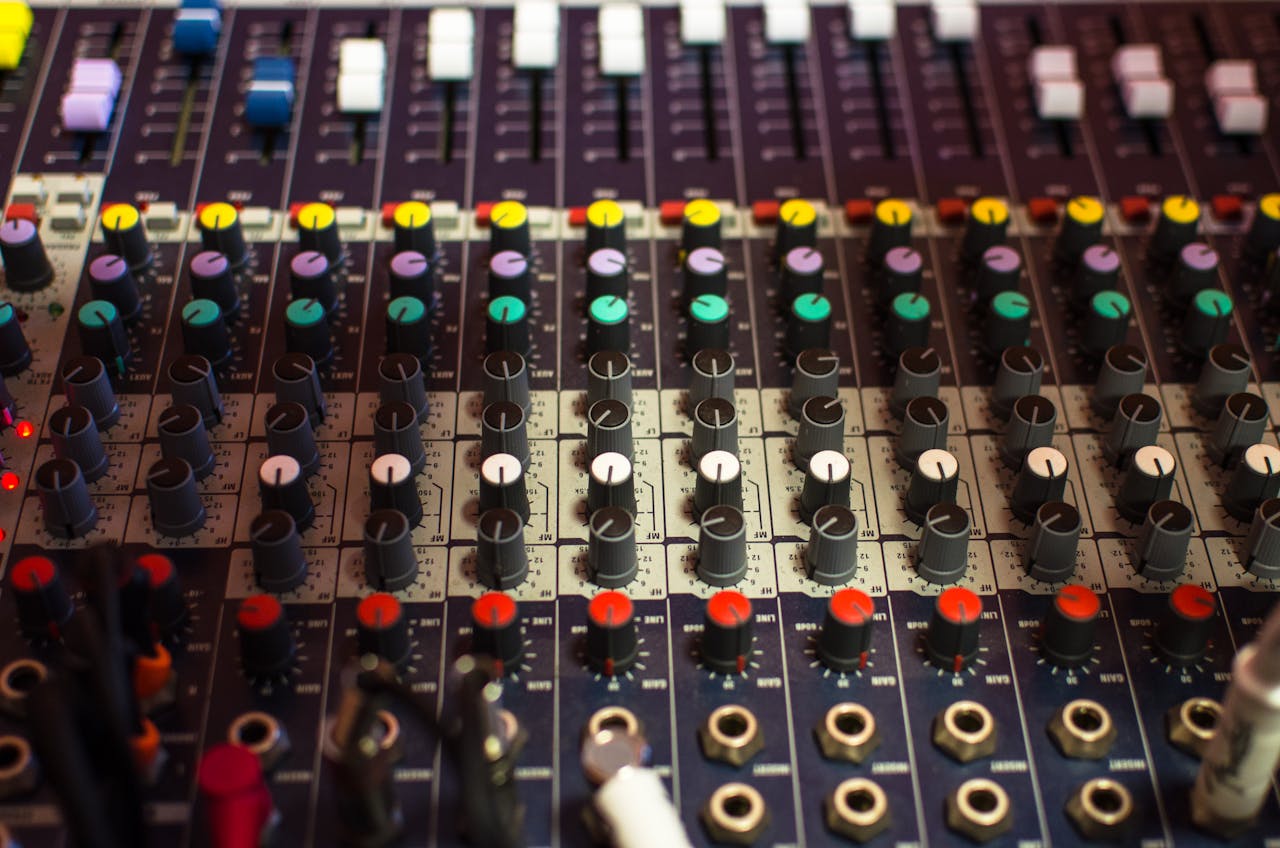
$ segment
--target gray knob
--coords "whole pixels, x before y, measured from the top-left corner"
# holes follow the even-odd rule
[[[409,402],[396,401],[381,404],[374,414],[374,448],[376,456],[392,453],[400,454],[409,458],[414,474],[418,474],[425,468],[426,455],[417,412]]]
[[[1246,391],[1252,374],[1250,358],[1245,350],[1237,344],[1228,343],[1215,346],[1209,352],[1202,366],[1192,397],[1193,407],[1202,415],[1208,418],[1215,418],[1227,397],[1233,394]]]
[[[1172,275],[1168,292],[1175,303],[1185,303],[1200,290],[1213,287],[1217,284],[1218,272],[1220,261],[1217,251],[1207,244],[1200,242],[1193,242],[1182,247],[1178,255],[1178,259]]]
[[[913,521],[921,524],[930,508],[939,503],[954,503],[958,493],[958,479],[959,463],[955,456],[944,450],[934,449],[921,453],[911,474],[904,502],[905,513]]]
[[[413,584],[417,577],[419,565],[412,537],[412,528],[407,518],[397,510],[375,510],[367,517],[363,528],[364,562],[365,577],[369,586],[377,591],[390,592],[401,590]]]
[[[1014,469],[1020,468],[1029,453],[1037,448],[1046,447],[1051,444],[1057,419],[1056,405],[1047,398],[1040,395],[1028,395],[1019,399],[1015,404],[1000,442],[999,452],[1006,465]]]
[[[488,588],[503,590],[511,589],[523,582],[528,572],[528,559],[524,536],[524,523],[516,512],[502,507],[486,511],[480,515],[477,527],[477,579]]]
[[[529,393],[529,367],[525,363],[525,357],[514,351],[495,351],[484,358],[484,406],[502,401],[511,402],[527,412],[531,404]]]
[[[1137,449],[1125,473],[1116,497],[1116,507],[1121,516],[1134,524],[1142,521],[1151,505],[1155,502],[1168,499],[1172,491],[1177,462],[1169,451],[1157,445],[1148,445]]]
[[[971,533],[971,525],[968,512],[955,503],[937,503],[927,511],[923,524],[923,532],[916,555],[916,570],[918,575],[930,583],[946,585],[955,583],[963,578],[968,566],[968,549]]]
[[[273,509],[264,512],[255,517],[251,523],[249,533],[255,577],[258,586],[269,592],[282,593],[290,591],[302,585],[307,577],[308,565],[302,546],[302,541],[293,517],[286,511]]]
[[[733,401],[733,396],[736,370],[734,358],[728,350],[707,348],[696,352],[691,361],[692,376],[689,391],[689,408],[696,407],[697,403],[709,397],[720,397]]]
[[[72,404],[86,407],[93,415],[95,423],[100,430],[107,430],[119,420],[121,412],[106,367],[100,359],[90,356],[74,357],[63,366],[62,378],[67,399]]]
[[[1223,495],[1222,504],[1228,514],[1240,521],[1249,521],[1257,508],[1262,502],[1280,496],[1280,450],[1272,445],[1260,442],[1250,446],[1244,450],[1228,481]]]
[[[1268,428],[1269,412],[1267,402],[1259,395],[1247,392],[1239,392],[1229,396],[1222,406],[1209,439],[1208,450],[1210,457],[1222,467],[1234,467],[1248,447],[1261,441]]]
[[[589,519],[588,552],[588,566],[593,582],[600,586],[613,589],[627,585],[635,578],[638,567],[634,520],[629,512],[618,507],[607,506],[593,511]]]
[[[949,410],[945,403],[936,397],[925,396],[913,399],[906,407],[900,435],[895,448],[895,457],[902,467],[909,470],[913,468],[918,457],[927,450],[946,448],[949,425]]]
[[[1076,558],[1082,526],[1082,520],[1079,512],[1073,505],[1060,501],[1051,501],[1041,505],[1035,514],[1030,538],[1026,547],[1024,564],[1028,574],[1034,579],[1051,583],[1063,582],[1072,576],[1076,567]]]
[[[982,255],[976,270],[974,285],[980,299],[985,300],[1002,291],[1016,291],[1019,287],[1023,266],[1022,259],[1017,251],[1006,245],[997,245],[987,249]]]
[[[272,369],[275,382],[275,394],[278,402],[292,401],[301,404],[307,412],[313,427],[317,427],[323,422],[327,409],[327,404],[320,384],[318,372],[315,361],[304,353],[290,352],[279,357],[273,364]]]
[[[890,410],[894,416],[900,418],[904,415],[907,404],[918,397],[938,396],[941,384],[942,361],[935,349],[930,347],[911,347],[899,353],[890,400]]]
[[[371,464],[368,477],[371,509],[394,509],[403,513],[412,526],[417,526],[423,518],[422,500],[417,488],[417,482],[408,458],[399,454],[389,453],[376,457]]]
[[[1041,446],[1029,451],[1017,475],[1010,499],[1010,509],[1019,520],[1031,522],[1042,505],[1051,501],[1060,501],[1065,493],[1068,469],[1068,460],[1058,449],[1048,446]]]
[[[428,404],[424,376],[418,358],[410,354],[394,353],[383,358],[379,364],[379,398],[382,403],[401,402],[408,403],[416,411],[419,421],[425,421],[428,414]]]
[[[54,537],[68,539],[85,536],[95,526],[98,515],[96,507],[90,497],[85,479],[78,465],[72,460],[55,458],[44,463],[36,469],[35,479],[37,492],[41,507],[45,529]]]
[[[809,540],[804,556],[804,563],[807,575],[819,584],[830,586],[842,585],[852,579],[857,570],[858,519],[855,513],[846,505],[828,504],[820,508],[814,513]]]
[[[827,396],[814,396],[805,401],[802,407],[793,457],[799,470],[806,470],[810,458],[820,450],[843,451],[845,415],[843,403],[838,398]]]
[[[592,404],[587,413],[587,449],[589,458],[593,458],[603,453],[610,452],[620,453],[629,458],[633,455],[633,435],[630,409],[619,400],[605,399]]]
[[[260,465],[258,476],[260,496],[265,510],[282,510],[290,514],[300,530],[309,527],[314,518],[314,507],[302,468],[295,458],[283,454],[270,456]]]
[[[587,503],[589,511],[593,512],[607,506],[622,508],[634,515],[637,509],[632,462],[625,455],[615,452],[604,452],[592,459],[589,470]]]
[[[1104,442],[1104,453],[1113,464],[1122,465],[1141,447],[1155,444],[1159,433],[1163,413],[1161,402],[1151,395],[1138,393],[1125,396],[1117,406]]]
[[[1177,579],[1184,570],[1194,525],[1192,513],[1185,505],[1173,500],[1160,500],[1152,504],[1148,509],[1137,540],[1136,551],[1137,561],[1135,565],[1139,574],[1153,581],[1162,582]]]
[[[628,356],[620,351],[600,351],[591,355],[587,363],[588,373],[588,386],[587,397],[589,406],[600,400],[607,399],[617,400],[630,408],[633,402],[632,395],[632,372]]]
[[[1148,361],[1146,355],[1138,348],[1128,345],[1117,345],[1108,349],[1101,362],[1091,402],[1092,407],[1096,413],[1109,418],[1113,415],[1121,399],[1130,394],[1141,393],[1145,384]]]
[[[733,506],[722,504],[707,509],[701,516],[699,526],[697,576],[707,584],[720,587],[736,584],[744,577],[747,569],[745,519],[740,510]]]
[[[205,524],[206,514],[191,466],[183,458],[161,458],[152,465],[146,475],[146,485],[153,527],[163,535],[173,537],[189,536],[199,530]]]
[[[296,402],[279,402],[267,409],[264,422],[269,455],[287,455],[297,460],[304,474],[309,476],[319,468],[320,460],[312,420],[303,406]]]
[[[797,355],[793,372],[791,389],[788,398],[788,408],[791,416],[799,418],[804,401],[816,395],[835,397],[838,393],[839,367],[839,358],[835,351],[824,348],[811,348],[802,351]]]
[[[486,457],[499,453],[506,453],[516,456],[524,467],[531,461],[527,433],[526,417],[522,407],[512,401],[497,401],[484,407],[481,418],[481,446],[482,456]]]
[[[694,498],[695,509],[699,515],[714,505],[730,505],[740,510],[743,504],[742,495],[743,490],[741,465],[737,456],[726,451],[710,451],[700,459],[697,465]]]
[[[522,522],[528,523],[530,511],[524,468],[519,459],[510,454],[497,453],[487,457],[482,461],[479,478],[479,509],[481,513],[491,509],[502,508],[510,509],[520,515]]]
[[[214,454],[202,415],[196,407],[184,404],[172,406],[162,412],[157,423],[158,436],[162,455],[167,458],[180,458],[186,461],[191,467],[196,479],[203,479],[213,471],[216,463]]]
[[[836,451],[820,451],[813,456],[806,472],[800,498],[800,515],[807,523],[821,507],[828,505],[849,506],[851,496],[851,464],[846,456]]]
[[[1007,419],[1012,412],[1014,404],[1022,397],[1039,394],[1042,383],[1044,368],[1044,359],[1036,348],[1027,346],[1008,347],[1001,353],[992,391],[991,402],[993,411],[1002,418]]]
[[[200,412],[206,427],[211,427],[221,422],[225,414],[225,409],[211,364],[203,356],[183,355],[171,362],[168,368],[173,403],[195,406]]]
[[[1248,572],[1263,579],[1272,580],[1280,577],[1280,498],[1273,497],[1260,504],[1255,513],[1245,544],[1244,565]]]
[[[703,455],[713,450],[737,451],[738,441],[738,422],[734,405],[728,400],[716,397],[703,400],[693,410],[693,429],[691,445],[691,457],[695,464]]]
[[[85,406],[69,405],[56,410],[49,418],[49,429],[54,454],[57,458],[72,460],[78,465],[87,482],[92,482],[104,476],[109,468],[109,459],[92,414]]]

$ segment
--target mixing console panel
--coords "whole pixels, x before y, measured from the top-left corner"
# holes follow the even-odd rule
[[[980,4],[972,0],[638,4],[392,5],[257,3],[33,5],[0,1],[0,260],[0,847],[311,846],[1017,845],[1280,846],[1280,616],[1268,621],[1280,578],[1280,169],[1269,105],[1280,104],[1280,3],[1265,1]]]

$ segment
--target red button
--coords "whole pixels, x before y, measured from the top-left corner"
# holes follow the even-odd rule
[[[846,220],[851,224],[860,225],[870,222],[874,214],[874,203],[868,199],[847,200],[844,206]]]
[[[393,227],[395,211],[400,204],[396,201],[391,203],[384,203],[381,208],[380,216],[381,222],[384,227]]]
[[[1140,196],[1125,196],[1120,201],[1120,210],[1122,218],[1127,222],[1132,224],[1143,223],[1150,219],[1151,214],[1150,199]]]
[[[509,596],[500,592],[487,592],[474,601],[471,609],[472,621],[477,625],[495,629],[509,626],[514,623],[517,613],[517,603]]]
[[[8,206],[5,213],[5,220],[26,220],[34,223],[38,223],[38,216],[36,210],[35,205],[30,203],[13,203]]]
[[[682,224],[683,220],[684,209],[686,204],[684,200],[668,200],[661,203],[659,209],[659,215],[661,223],[666,226],[677,226]]]
[[[1211,201],[1211,208],[1214,219],[1225,222],[1235,222],[1242,219],[1244,212],[1242,198],[1236,195],[1220,194],[1213,197]]]
[[[763,200],[752,203],[752,216],[756,224],[761,225],[771,224],[776,222],[778,217],[781,203],[775,200]]]
[[[297,228],[300,212],[302,208],[309,204],[305,202],[296,202],[289,205],[289,223],[292,228]]]
[[[1091,620],[1099,614],[1101,606],[1098,596],[1087,587],[1080,585],[1069,585],[1063,587],[1058,593],[1055,599],[1055,603],[1059,611],[1066,617],[1074,620],[1083,621]]]
[[[834,593],[828,606],[832,614],[839,622],[851,626],[861,625],[871,621],[874,613],[874,603],[868,595],[860,590],[852,588],[845,588]]]
[[[936,211],[941,222],[948,225],[957,225],[963,223],[967,216],[968,202],[961,198],[940,198],[936,205]]]
[[[1050,225],[1056,223],[1058,219],[1058,201],[1048,197],[1037,197],[1029,200],[1027,205],[1028,215],[1033,222],[1040,225]]]
[[[476,204],[475,211],[475,220],[477,225],[481,227],[488,227],[491,222],[492,209],[496,204],[493,202],[482,202]]]

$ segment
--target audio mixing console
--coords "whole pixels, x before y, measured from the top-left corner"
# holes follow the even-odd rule
[[[0,4],[0,565],[0,847],[247,848],[254,846],[817,846],[1280,845],[1280,613],[1280,443],[1280,146],[1268,113],[1280,90],[1280,3],[804,0],[485,4],[241,2]]]

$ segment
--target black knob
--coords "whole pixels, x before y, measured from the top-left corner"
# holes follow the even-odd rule
[[[496,508],[505,508],[515,511],[527,525],[530,517],[530,507],[523,466],[517,457],[507,453],[495,453],[482,460],[479,478],[479,508],[481,512]]]
[[[586,446],[588,458],[593,458],[605,452],[619,453],[629,458],[633,456],[633,439],[631,410],[619,400],[604,399],[594,402],[587,412],[587,433]]]
[[[1110,348],[1123,343],[1127,335],[1132,309],[1129,299],[1119,291],[1098,291],[1090,298],[1080,335],[1080,345],[1084,352],[1092,356],[1101,355]]]
[[[1017,251],[1006,245],[994,245],[982,253],[975,273],[974,286],[980,300],[986,300],[1003,291],[1016,291],[1019,287],[1023,269],[1022,259]]]
[[[1082,526],[1082,521],[1079,511],[1071,504],[1059,501],[1050,501],[1040,506],[1036,513],[1024,559],[1024,567],[1033,579],[1051,583],[1061,582],[1071,577],[1076,567],[1076,558]]]
[[[137,557],[137,566],[145,572],[150,589],[149,604],[150,617],[162,640],[171,641],[181,638],[188,626],[191,616],[190,607],[183,595],[176,568],[169,557],[156,553],[147,553]]]
[[[682,276],[684,297],[690,301],[708,295],[723,299],[727,295],[728,282],[727,259],[717,247],[702,247],[691,251],[685,259]]]
[[[694,507],[697,514],[702,514],[713,506],[726,505],[739,510],[743,507],[743,487],[741,463],[735,454],[721,450],[707,452],[697,463],[694,496]]]
[[[602,351],[611,350],[628,351],[631,345],[630,334],[630,308],[625,298],[614,295],[603,295],[591,301],[588,306],[587,339],[587,351],[589,355]]]
[[[747,568],[746,549],[746,523],[741,511],[735,506],[720,504],[711,506],[702,513],[699,524],[698,558],[696,573],[703,582],[713,586],[726,586],[736,584],[745,576]]]
[[[723,398],[713,397],[701,401],[693,410],[693,430],[691,444],[691,459],[696,463],[703,455],[713,450],[723,450],[736,453],[738,444],[738,428],[737,411],[732,402]]]
[[[524,652],[524,635],[517,602],[508,595],[491,591],[483,594],[473,602],[470,612],[472,627],[472,652],[492,658],[498,665],[499,673],[507,673],[518,668]]]
[[[232,316],[238,313],[240,306],[240,297],[232,271],[232,264],[226,255],[215,251],[202,251],[194,256],[188,266],[192,293],[194,298],[211,300],[217,304],[225,315]]]
[[[85,303],[77,313],[77,325],[82,347],[87,355],[97,357],[112,368],[118,374],[123,374],[133,355],[130,343],[122,318],[113,304],[103,300],[92,300]]]
[[[198,299],[186,303],[181,312],[181,327],[184,352],[188,355],[197,355],[205,358],[215,365],[221,364],[231,357],[232,351],[230,333],[219,305],[212,300]]]
[[[431,310],[435,301],[435,271],[428,256],[415,250],[397,252],[391,259],[389,265],[389,294],[392,299],[403,297],[415,297]]]
[[[363,526],[364,564],[366,582],[372,587],[383,592],[398,591],[409,587],[417,578],[419,567],[412,537],[412,527],[404,514],[395,510],[379,509],[370,513]]]
[[[285,316],[285,325],[286,347],[289,352],[305,354],[317,363],[326,363],[332,359],[334,351],[330,325],[325,306],[320,301],[313,299],[292,300],[286,307]]]
[[[1074,265],[1089,247],[1097,244],[1101,241],[1105,212],[1105,208],[1097,198],[1082,196],[1072,198],[1067,202],[1062,225],[1055,240],[1054,255],[1057,260],[1067,265]]]
[[[94,482],[106,474],[109,468],[109,459],[91,412],[85,406],[69,405],[56,410],[49,418],[49,429],[54,455],[59,458],[75,461],[87,482]]]
[[[517,201],[500,201],[492,207],[490,213],[490,253],[496,253],[503,250],[511,250],[527,255],[531,254],[532,246],[528,211],[526,207]]]
[[[118,421],[121,414],[114,390],[103,362],[95,357],[75,357],[65,362],[61,375],[68,400],[73,404],[83,406],[91,412],[99,429],[106,430]]]
[[[1169,196],[1163,201],[1154,232],[1148,246],[1148,259],[1153,263],[1159,265],[1171,261],[1183,247],[1195,239],[1200,218],[1199,205],[1194,199],[1184,195]]]
[[[1242,563],[1249,573],[1263,579],[1273,580],[1280,576],[1280,498],[1273,497],[1260,503],[1255,512],[1245,544]]]
[[[840,585],[851,581],[858,568],[857,544],[859,529],[856,513],[843,504],[828,504],[817,509],[813,514],[809,541],[804,553],[804,565],[807,577],[822,585]]]
[[[76,462],[64,459],[53,459],[44,463],[35,470],[35,482],[46,531],[56,538],[71,539],[85,536],[95,526],[98,515],[96,507],[89,494],[84,476]]]
[[[982,602],[980,597],[966,588],[953,586],[943,591],[936,599],[933,612],[925,633],[924,644],[926,655],[933,665],[942,670],[958,673],[969,667],[977,657],[979,648]]]
[[[826,606],[822,625],[816,643],[816,652],[819,660],[829,669],[839,672],[849,672],[863,670],[867,665],[871,642],[874,604],[870,596],[856,588],[845,588],[837,591],[830,597]]]
[[[374,414],[374,448],[376,457],[386,454],[399,454],[409,459],[413,473],[418,475],[425,468],[426,455],[416,411],[409,403],[401,401],[381,404]]]
[[[808,523],[822,507],[829,505],[850,506],[852,484],[851,464],[844,454],[834,451],[819,451],[811,459],[806,470],[799,501],[801,519]]]
[[[152,253],[145,226],[137,208],[129,204],[110,204],[103,208],[100,222],[103,238],[108,250],[121,256],[131,268],[138,269],[145,268],[152,261]]]
[[[301,530],[310,526],[314,518],[315,510],[302,467],[294,457],[283,454],[266,457],[260,466],[258,474],[260,497],[265,510],[282,510],[290,514]]]
[[[704,294],[691,299],[687,311],[688,323],[687,327],[686,354],[691,358],[700,351],[708,349],[727,350],[730,346],[730,307],[724,297],[712,294]]]
[[[1221,409],[1208,442],[1208,453],[1213,460],[1223,467],[1232,467],[1238,463],[1246,449],[1262,440],[1268,428],[1270,415],[1268,405],[1264,398],[1251,392],[1240,392],[1228,396]]]
[[[700,402],[709,397],[721,397],[733,401],[736,375],[735,359],[727,349],[706,348],[695,353],[691,361],[692,374],[688,399],[688,408],[692,409]]]
[[[938,584],[951,584],[963,579],[968,569],[968,549],[972,530],[969,513],[956,503],[940,502],[931,507],[926,514],[923,523],[923,532],[918,548],[915,564],[917,574],[928,582]]]
[[[1015,517],[1022,521],[1031,522],[1042,505],[1048,502],[1061,500],[1065,493],[1068,468],[1067,458],[1062,452],[1051,446],[1043,446],[1029,451],[1017,473],[1009,505]]]
[[[896,356],[909,347],[927,347],[931,328],[930,319],[931,307],[928,298],[917,292],[904,292],[895,296],[890,302],[884,330],[885,345],[890,354]]]
[[[308,569],[297,524],[290,513],[277,509],[268,509],[255,517],[251,523],[249,533],[256,583],[264,590],[274,593],[284,593],[297,588],[305,582]]]
[[[293,401],[302,405],[307,412],[314,428],[323,422],[326,412],[326,401],[321,388],[315,360],[303,353],[288,353],[275,360],[272,367],[275,384],[275,394],[278,401]]]
[[[32,292],[43,288],[53,280],[53,269],[41,240],[38,229],[32,221],[21,218],[12,218],[0,225],[0,257],[3,261],[5,272],[5,282],[8,288],[18,292]]]
[[[900,295],[918,295],[922,286],[924,265],[923,256],[912,247],[904,246],[894,248],[885,253],[879,281],[878,294],[881,303],[891,303]]]
[[[114,254],[105,254],[94,259],[89,265],[88,274],[91,295],[95,299],[104,300],[113,304],[125,322],[132,322],[141,311],[141,302],[137,281],[127,261],[121,256]]]
[[[1128,395],[1141,393],[1145,382],[1148,363],[1147,357],[1139,348],[1128,345],[1119,345],[1108,348],[1101,362],[1090,405],[1096,413],[1105,417],[1113,416],[1122,398]]]
[[[782,256],[793,248],[800,246],[812,247],[816,245],[817,233],[817,212],[812,204],[802,199],[793,198],[785,201],[780,205],[775,230],[775,251],[777,256]]]
[[[721,228],[723,216],[720,209],[713,201],[701,198],[690,201],[684,205],[682,217],[681,249],[687,253],[699,247],[719,247],[721,243]]]
[[[1040,650],[1047,663],[1059,668],[1078,668],[1087,664],[1095,649],[1095,637],[1101,606],[1098,596],[1086,586],[1073,584],[1062,587],[1056,594],[1043,622],[1040,637]]]
[[[1216,288],[1205,288],[1195,294],[1188,305],[1181,331],[1177,338],[1180,345],[1187,354],[1194,357],[1205,357],[1213,347],[1226,341],[1233,322],[1234,303],[1230,295]]]
[[[594,583],[604,588],[619,588],[628,584],[635,578],[638,567],[634,520],[631,513],[619,507],[606,506],[592,512],[588,524],[588,570]]]
[[[531,301],[533,274],[530,260],[525,254],[511,250],[504,250],[491,255],[488,265],[488,289],[490,298],[514,297],[527,304]]]
[[[1026,345],[1030,336],[1031,314],[1031,304],[1029,298],[1021,292],[1005,290],[995,294],[988,303],[985,322],[985,333],[983,341],[988,351],[997,354],[1007,348]]]
[[[603,248],[589,254],[586,261],[586,294],[588,301],[604,296],[613,296],[626,299],[629,292],[629,273],[627,259],[623,252],[614,248]]]
[[[530,460],[525,411],[521,406],[509,401],[499,401],[488,405],[482,410],[481,421],[481,454],[485,457],[500,453],[511,454],[521,461],[522,465],[527,466]]]
[[[586,211],[586,230],[584,244],[586,252],[590,253],[605,248],[626,249],[626,215],[624,209],[615,200],[605,199],[596,201],[589,205]]]
[[[587,505],[589,512],[593,512],[607,506],[622,508],[634,515],[637,508],[632,462],[620,453],[605,452],[592,459],[589,467]]]
[[[338,263],[343,255],[342,239],[339,229],[335,210],[326,203],[308,203],[297,212],[298,240],[301,250],[320,252],[332,263]]]
[[[1140,448],[1155,444],[1158,436],[1163,415],[1162,405],[1157,398],[1146,394],[1131,394],[1122,398],[1117,406],[1104,442],[1104,453],[1113,464],[1122,465]]]
[[[368,477],[371,509],[393,509],[402,512],[413,526],[420,524],[423,516],[423,507],[412,465],[408,458],[399,454],[389,453],[376,457],[371,464]]]
[[[1229,515],[1240,521],[1250,521],[1259,507],[1266,501],[1280,496],[1280,449],[1270,444],[1260,442],[1250,446],[1243,451],[1241,459],[1232,472],[1222,496],[1222,505]]]
[[[202,479],[210,474],[215,466],[215,457],[202,416],[196,407],[183,404],[167,407],[160,415],[157,422],[157,430],[162,454],[165,458],[182,459],[189,464],[196,479]]]
[[[992,411],[1001,418],[1008,420],[1016,403],[1022,397],[1039,394],[1044,374],[1044,358],[1036,348],[1028,346],[1007,347],[1001,352],[991,395]]]
[[[407,201],[397,205],[393,211],[392,217],[394,246],[397,252],[416,251],[428,257],[435,257],[437,249],[432,211],[429,205],[420,201]]]
[[[885,199],[876,204],[872,220],[867,253],[872,262],[878,261],[892,250],[909,246],[911,242],[911,234],[914,216],[910,206],[898,199]]]
[[[793,458],[798,468],[805,470],[811,457],[819,451],[828,450],[843,452],[845,415],[844,404],[836,397],[814,396],[806,400],[802,407],[797,435],[793,450]]]
[[[477,551],[476,560],[477,578],[481,584],[490,588],[503,590],[512,588],[523,582],[528,572],[528,554],[524,538],[524,523],[515,511],[496,507],[480,514],[477,526]]]
[[[752,660],[753,648],[753,612],[750,600],[740,592],[726,589],[717,592],[707,602],[704,614],[704,628],[700,643],[700,655],[703,665],[714,672],[728,674],[744,674]]]
[[[1195,528],[1191,510],[1181,503],[1171,500],[1160,500],[1152,504],[1147,510],[1136,544],[1136,558],[1135,567],[1138,573],[1149,580],[1161,582],[1177,579],[1184,571],[1192,534]]]
[[[490,353],[502,350],[512,350],[527,358],[531,347],[528,308],[523,300],[509,296],[501,296],[491,300],[486,311],[486,351]]]
[[[12,565],[9,575],[9,586],[13,593],[20,632],[24,638],[39,641],[56,640],[60,638],[61,629],[70,619],[74,611],[74,605],[58,568],[52,560],[43,556],[28,556]]]
[[[1016,401],[1000,442],[999,452],[1006,465],[1015,469],[1020,468],[1031,451],[1051,445],[1057,420],[1057,406],[1046,397],[1039,395],[1027,395]]]
[[[152,465],[146,475],[146,484],[153,528],[163,535],[173,537],[188,536],[198,531],[205,523],[206,513],[191,466],[183,458],[161,458]]]
[[[595,595],[588,604],[585,655],[587,665],[594,670],[609,677],[624,673],[636,663],[639,651],[639,639],[633,604],[628,596],[618,590],[609,590]]]
[[[969,207],[962,243],[962,257],[969,263],[976,263],[987,249],[1005,242],[1010,217],[1007,205],[1001,201],[991,198],[978,198]]]
[[[1155,636],[1155,647],[1160,656],[1171,666],[1182,667],[1194,665],[1204,656],[1209,647],[1214,630],[1217,605],[1213,594],[1196,584],[1184,584],[1175,588],[1170,594],[1165,608],[1158,621]]]
[[[402,353],[411,355],[424,363],[429,360],[432,350],[432,344],[429,315],[426,304],[414,297],[402,296],[390,301],[387,305],[385,316],[386,349],[388,354]]]
[[[278,600],[270,595],[261,594],[249,597],[242,601],[237,612],[237,629],[240,640],[240,651],[241,663],[244,674],[251,679],[272,678],[286,674],[293,667],[296,648],[293,633],[284,608]]]
[[[32,352],[23,332],[19,312],[9,303],[0,303],[0,375],[13,376],[22,372],[29,365],[32,358]]]
[[[392,594],[376,593],[362,599],[356,608],[358,650],[361,655],[375,655],[398,667],[405,667],[412,657],[413,645],[407,614],[398,600]]]
[[[391,354],[381,360],[378,367],[379,383],[379,397],[382,403],[406,402],[415,410],[420,421],[425,421],[428,413],[428,402],[423,372],[421,365],[417,358],[408,354]]]
[[[829,347],[831,338],[832,312],[832,302],[824,295],[817,293],[800,294],[791,302],[784,339],[784,350],[789,358],[793,358],[805,349]]]
[[[211,427],[221,422],[225,414],[225,409],[211,363],[202,356],[183,355],[172,361],[168,368],[172,397],[175,405],[191,405],[199,411],[206,427]]]
[[[626,353],[621,351],[599,351],[589,357],[587,365],[587,403],[589,407],[600,400],[607,399],[617,400],[629,407],[632,405],[632,375],[630,361]]]
[[[895,446],[895,459],[906,469],[913,469],[920,455],[926,451],[946,448],[949,425],[949,410],[946,404],[937,397],[922,396],[914,399],[908,403],[904,414],[901,432]]]
[[[1207,244],[1199,242],[1193,242],[1182,247],[1178,254],[1167,292],[1174,303],[1184,304],[1200,290],[1217,286],[1220,259],[1217,251]]]
[[[1158,445],[1147,445],[1134,453],[1132,462],[1126,470],[1116,497],[1116,509],[1125,520],[1135,523],[1143,521],[1149,508],[1156,502],[1168,499],[1171,495],[1176,467],[1176,461],[1170,452]]]
[[[1121,261],[1119,253],[1109,245],[1095,243],[1084,251],[1077,266],[1074,281],[1074,294],[1078,302],[1085,302],[1102,291],[1113,291],[1119,288],[1120,283]]]
[[[204,251],[218,252],[225,255],[233,268],[239,268],[248,258],[248,252],[238,212],[230,203],[218,202],[209,204],[199,211],[198,221],[201,232],[201,243]]]
[[[814,247],[799,247],[787,252],[782,258],[780,269],[783,297],[789,301],[805,294],[821,294],[823,289],[824,260],[822,254]]]
[[[907,405],[916,398],[927,396],[938,396],[941,384],[942,361],[934,348],[920,347],[911,347],[901,352],[898,357],[893,386],[890,397],[890,412],[900,419],[905,415]]]
[[[264,422],[268,454],[272,456],[288,456],[296,460],[304,475],[308,476],[319,469],[320,459],[314,429],[304,407],[299,403],[290,401],[273,404],[265,413]]]
[[[796,356],[792,377],[791,389],[788,398],[788,409],[793,417],[799,418],[804,402],[810,397],[817,395],[836,397],[838,393],[839,371],[839,358],[835,351],[827,348],[811,348],[802,351]]]
[[[912,471],[904,501],[904,509],[909,519],[917,523],[923,523],[926,514],[933,505],[940,503],[954,503],[958,493],[958,477],[959,465],[955,456],[945,450],[935,449],[922,453]]]

